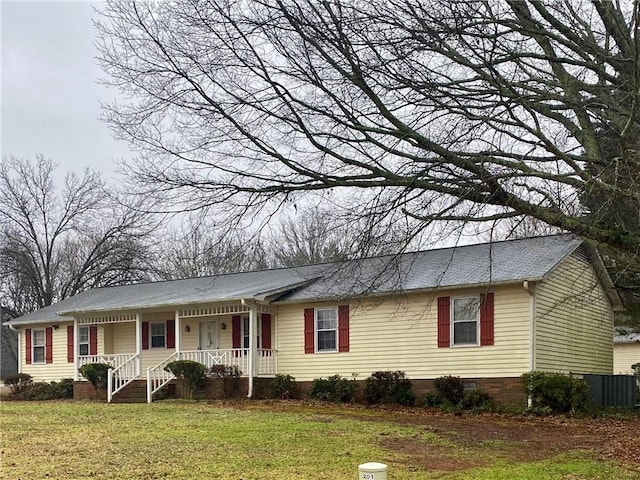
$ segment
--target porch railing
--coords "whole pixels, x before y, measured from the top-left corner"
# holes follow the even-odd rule
[[[242,373],[244,377],[249,374],[249,349],[216,349],[211,350],[181,351],[179,357],[182,360],[192,360],[204,364],[208,369],[215,365],[223,365],[236,366]],[[256,366],[256,375],[272,375],[276,373],[276,351],[271,349],[257,349]]]
[[[155,393],[175,377],[171,372],[165,370],[165,367],[171,362],[178,359],[177,353],[175,352],[153,367],[147,367],[147,403],[152,403],[153,395]]]
[[[236,366],[244,376],[248,375],[249,369],[249,349],[217,349],[213,350],[201,350],[174,352],[155,366],[147,368],[147,402],[152,403],[153,395],[168,383],[176,377],[165,369],[166,366],[174,360],[189,360],[203,364],[208,369],[215,365],[223,365]],[[271,349],[258,349],[256,361],[256,375],[273,375],[276,371],[276,351]]]
[[[115,369],[119,368],[123,364],[130,360],[136,354],[105,354],[101,355],[96,355],[78,356],[78,367],[82,366],[86,364],[95,363],[105,363],[110,365]]]
[[[107,400],[109,403],[112,401],[114,394],[121,390],[127,385],[137,378],[138,374],[138,354],[134,355],[130,355],[128,359],[115,368],[111,368],[108,370],[107,383]]]

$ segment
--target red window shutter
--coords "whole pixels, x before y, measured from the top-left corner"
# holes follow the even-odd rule
[[[305,354],[310,354],[314,353],[315,349],[314,333],[315,327],[315,312],[313,308],[304,309],[304,332]]]
[[[271,337],[271,314],[267,313],[262,313],[261,318],[262,326],[261,324],[262,342],[262,349],[271,349],[271,342],[272,344]]]
[[[52,327],[47,327],[45,330],[45,361],[47,364],[52,363],[53,359],[53,331]]]
[[[175,320],[168,320],[166,323],[166,347],[169,348],[175,348]]]
[[[92,355],[96,355],[98,354],[98,350],[97,327],[95,326],[90,326],[89,329],[89,354]]]
[[[482,346],[494,344],[494,293],[489,293],[481,295],[480,316],[480,343]]]
[[[241,348],[241,316],[235,314],[232,318],[232,348],[236,349]]]
[[[349,305],[343,305],[338,307],[338,352],[349,352]]]
[[[67,326],[67,362],[71,363],[74,362],[74,327],[72,324],[71,326]]]
[[[149,323],[147,322],[142,322],[142,349],[144,350],[148,350],[149,348]]]
[[[437,323],[438,339],[438,348],[445,348],[450,347],[450,297],[438,297]]]
[[[27,364],[31,364],[32,362],[32,333],[31,329],[26,329],[25,332],[25,363]]]

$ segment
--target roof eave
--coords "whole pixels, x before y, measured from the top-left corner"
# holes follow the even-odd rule
[[[371,297],[379,297],[397,295],[402,295],[453,291],[451,290],[490,288],[494,286],[516,285],[525,282],[537,282],[544,279],[541,277],[529,277],[527,278],[508,280],[497,282],[485,282],[469,284],[463,284],[400,290],[390,290],[382,292],[375,292],[349,295],[337,296],[338,295],[303,299],[283,300],[276,300],[271,303],[275,305],[294,304],[317,302],[337,301],[347,299]]]

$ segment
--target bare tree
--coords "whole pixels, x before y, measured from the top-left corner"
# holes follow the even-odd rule
[[[269,266],[259,240],[247,236],[237,229],[232,229],[224,225],[217,225],[197,216],[191,215],[186,218],[179,228],[169,228],[159,245],[162,250],[157,256],[156,276],[164,280],[221,274],[263,268]]]
[[[274,264],[280,266],[295,266],[356,259],[398,252],[404,248],[411,239],[406,231],[395,226],[371,225],[372,217],[355,217],[338,215],[334,212],[316,207],[299,211],[293,216],[289,216],[279,221],[273,230],[263,235],[268,257],[273,259]]]
[[[3,158],[0,169],[0,272],[2,279],[0,290],[6,299],[6,306],[22,314],[53,303],[92,287],[122,284],[147,278],[148,256],[146,241],[148,234],[148,217],[119,204],[108,197],[99,175],[88,170],[80,177],[70,173],[66,175],[62,188],[58,192],[54,184],[55,163],[39,155],[34,162],[15,158]]]
[[[109,1],[98,22],[101,64],[110,82],[134,100],[106,106],[105,118],[116,133],[139,147],[140,159],[129,172],[146,188],[143,194],[157,193],[190,209],[224,203],[245,215],[252,209],[295,200],[312,191],[377,218],[402,214],[410,220],[415,233],[435,221],[496,222],[515,217],[529,217],[556,228],[578,234],[624,257],[639,272],[640,232],[632,223],[594,222],[586,208],[578,212],[573,208],[585,192],[606,203],[621,198],[640,211],[640,123],[639,2],[559,0],[521,1],[386,0],[326,1],[298,0],[125,2]]]

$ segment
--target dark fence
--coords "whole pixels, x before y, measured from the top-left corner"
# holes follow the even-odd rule
[[[633,375],[608,375],[584,374],[583,377],[589,388],[590,394],[590,398],[593,404],[600,406],[625,407],[634,407],[638,402],[638,377]]]

